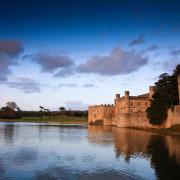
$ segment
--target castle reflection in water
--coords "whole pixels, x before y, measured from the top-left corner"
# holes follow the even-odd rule
[[[27,175],[31,179],[43,179],[48,176],[50,179],[62,177],[61,179],[111,179],[161,179],[159,180],[170,179],[170,180],[179,179],[180,175],[180,137],[164,135],[147,131],[124,128],[120,128],[109,126],[63,126],[33,123],[0,123],[0,179],[26,179]]]
[[[88,126],[88,138],[90,142],[99,145],[106,146],[109,144],[114,144],[114,150],[116,154],[116,158],[120,157],[124,157],[125,162],[131,161],[131,157],[140,157],[145,158],[150,160],[152,169],[155,169],[156,176],[160,179],[177,179],[177,177],[180,177],[180,138],[175,136],[163,135],[156,133],[149,132],[141,130],[130,129],[126,128],[108,127],[102,126],[96,127],[98,126]]]

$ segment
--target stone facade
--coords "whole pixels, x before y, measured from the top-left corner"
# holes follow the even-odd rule
[[[125,95],[122,97],[120,97],[120,94],[116,94],[116,97],[114,101],[115,107],[115,116],[118,113],[127,113],[129,114],[137,112],[145,112],[147,108],[150,104],[150,99],[152,98],[153,92],[153,86],[150,86],[149,89],[149,93],[140,95],[138,96],[130,96],[130,95],[129,91],[125,91]]]
[[[112,123],[112,117],[114,117],[114,106],[112,105],[96,105],[94,106],[89,106],[88,111],[88,123],[95,123],[97,121],[102,121],[102,124],[105,125],[111,125]]]
[[[129,91],[125,91],[125,95],[122,97],[120,97],[120,94],[116,94],[116,98],[114,100],[114,105],[102,105],[90,106],[88,110],[88,123],[91,124],[95,124],[96,121],[102,121],[103,126],[104,125],[113,125],[119,127],[128,127],[149,128],[168,128],[176,124],[180,124],[180,102],[179,100],[179,105],[175,106],[173,111],[169,109],[168,112],[168,116],[166,121],[162,125],[158,126],[154,126],[150,124],[147,118],[146,111],[146,109],[150,106],[150,102],[153,95],[153,86],[148,87],[150,88],[148,93],[136,96],[130,96],[130,95]],[[178,78],[178,82],[179,98],[180,100],[180,75]]]

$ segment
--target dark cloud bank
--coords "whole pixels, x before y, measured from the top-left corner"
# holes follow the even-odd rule
[[[41,86],[40,84],[30,79],[26,78],[17,78],[16,81],[8,81],[7,76],[12,73],[11,72],[10,67],[13,65],[17,65],[18,63],[18,56],[24,52],[24,48],[22,42],[17,40],[0,40],[0,82],[7,85],[11,88],[14,88],[22,90],[25,93],[29,93],[40,92],[40,88]]]
[[[12,40],[0,40],[0,81],[2,82],[7,80],[7,76],[11,73],[10,69],[9,69],[11,65],[13,65],[17,64],[17,61],[14,59],[17,57],[22,53],[24,49],[22,43],[20,41]]]
[[[41,86],[43,86],[39,83],[28,78],[19,78],[14,82],[8,81],[6,84],[11,88],[19,89],[23,91],[23,92],[28,94],[29,93],[34,93],[41,92]]]
[[[37,53],[36,55],[32,56],[33,55],[26,56],[31,58],[35,63],[39,65],[42,71],[47,73],[51,73],[56,77],[65,77],[70,76],[76,73],[93,73],[101,75],[111,76],[123,74],[128,74],[137,70],[141,67],[148,63],[148,58],[147,58],[140,53],[137,52],[133,50],[134,51],[126,51],[120,48],[114,48],[110,53],[110,54],[106,56],[94,55],[83,64],[76,66],[69,56],[68,55],[64,56],[60,55],[53,55],[46,53]],[[153,45],[147,49],[149,50],[147,51],[152,51],[158,48],[157,45]]]
[[[76,73],[93,73],[106,76],[112,76],[131,73],[137,70],[148,63],[148,58],[139,53],[134,50],[130,51],[126,51],[120,48],[113,48],[109,55],[103,56],[98,55],[94,55],[84,63],[79,65],[75,65],[72,59],[67,55],[57,55],[40,52],[36,54],[26,55],[21,56],[23,61],[28,59],[32,62],[39,65],[42,72],[50,73],[57,77],[64,77],[72,75]],[[0,81],[6,83],[9,87],[19,89],[27,93],[40,92],[41,84],[37,82],[27,78],[20,78],[13,82],[9,82],[6,77],[11,73],[10,66],[17,65],[19,55],[23,53],[24,49],[23,44],[19,41],[0,41]],[[138,44],[144,42],[144,36],[140,36],[136,39],[132,40],[131,45]],[[158,47],[157,45],[153,45],[147,49],[150,51],[156,50]],[[82,87],[91,88],[96,86],[92,84],[87,84]],[[71,83],[67,84],[61,84],[61,86],[71,87]]]
[[[74,64],[72,60],[71,60],[69,56],[56,55],[52,55],[45,53],[38,53],[35,57],[36,62],[41,66],[42,71],[46,72],[50,72],[51,73],[55,71],[56,70],[63,68],[65,69],[72,66]]]
[[[81,73],[94,73],[102,75],[106,75],[111,76],[123,74],[128,74],[139,69],[141,67],[148,63],[148,59],[140,54],[134,51],[125,51],[120,48],[114,48],[108,56],[103,56],[95,55],[90,58],[87,62],[78,66],[77,70]]]
[[[19,55],[19,54],[23,52],[24,49],[22,43],[20,41],[14,40],[0,40],[0,54],[3,54],[11,57],[15,57]]]
[[[29,55],[27,54],[23,56],[23,60],[29,59],[33,62],[39,65],[42,72],[49,73],[55,74],[54,75],[54,77],[66,77],[74,74],[75,67],[74,63],[71,59],[70,56],[66,55],[54,55],[42,52],[36,54],[35,55],[31,54]]]

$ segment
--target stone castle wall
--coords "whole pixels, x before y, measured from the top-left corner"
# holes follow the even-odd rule
[[[172,126],[173,125],[180,124],[180,105],[176,105],[173,110],[169,109],[168,112],[168,116],[166,120],[162,125],[156,126],[153,125],[149,123],[146,113],[147,112],[139,112],[128,114],[130,113],[118,113],[114,116],[108,116],[104,117],[101,119],[104,126],[111,126],[111,125],[119,127],[123,127],[138,128],[168,128]],[[95,120],[94,121],[95,123]]]
[[[97,121],[103,121],[104,125],[111,125],[111,120],[114,115],[114,106],[112,105],[96,105],[94,106],[89,106],[88,111],[88,123],[95,123]]]
[[[154,126],[150,124],[146,116],[146,112],[136,112],[138,113],[126,114],[121,114],[121,113],[117,116],[115,118],[117,128],[118,127],[125,127],[142,128],[158,128],[161,126]]]
[[[172,126],[173,125],[180,124],[180,102],[179,100],[179,105],[176,105],[173,110],[169,109],[168,112],[168,116],[166,120],[162,125],[156,126],[150,124],[147,117],[146,112],[147,107],[150,105],[150,101],[152,97],[153,93],[153,88],[151,85],[149,88],[149,93],[137,96],[129,96],[129,91],[125,91],[125,96],[120,98],[120,94],[116,94],[116,98],[114,101],[114,106],[112,105],[102,105],[90,106],[89,108],[88,123],[95,124],[96,121],[102,121],[102,124],[106,126],[110,126],[111,125],[119,127],[123,127],[144,128],[168,128]],[[180,101],[180,77],[179,75],[178,80],[179,99]]]
[[[129,113],[120,113],[116,114],[116,116],[112,118],[108,119],[104,119],[104,125],[113,125],[119,127],[123,127],[140,128],[168,128],[172,126],[173,125],[180,124],[180,105],[178,105],[174,107],[174,110],[169,109],[168,112],[168,116],[165,122],[161,125],[157,126],[150,124],[148,119],[147,116],[146,112],[140,112],[128,114]]]

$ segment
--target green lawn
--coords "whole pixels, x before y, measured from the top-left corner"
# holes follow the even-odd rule
[[[41,119],[40,117],[24,117],[20,119],[9,119],[11,120],[5,119],[0,119],[0,121],[16,121],[31,122],[53,122],[66,123],[70,123],[85,124],[87,123],[87,118],[81,117],[72,117],[62,116],[52,117],[44,116],[42,120]]]

